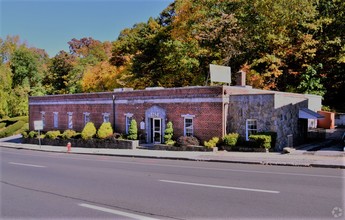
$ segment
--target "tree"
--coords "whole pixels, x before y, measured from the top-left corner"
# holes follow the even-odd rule
[[[46,76],[44,80],[44,84],[49,95],[50,94],[64,94],[68,93],[68,89],[67,85],[69,80],[70,80],[68,77],[74,66],[75,58],[64,51],[60,51],[56,56],[51,59],[49,66],[49,72]]]
[[[6,64],[0,64],[0,110],[0,118],[2,118],[9,115],[10,112],[9,103],[10,100],[12,95],[12,78],[11,71],[8,65]]]
[[[320,76],[317,71],[322,69],[322,64],[319,64],[318,66],[314,68],[313,66],[308,66],[305,72],[301,77],[301,81],[298,87],[297,88],[301,93],[312,94],[323,96],[325,94],[325,90],[322,84],[321,85],[321,80]]]
[[[82,90],[85,92],[110,91],[114,89],[115,88],[120,87],[120,83],[119,79],[120,77],[118,69],[107,62],[101,62],[93,66],[91,66],[87,68],[82,80],[81,84],[82,86]]]
[[[39,56],[31,51],[27,48],[23,46],[19,48],[13,53],[10,64],[11,70],[13,74],[13,83],[12,85],[14,89],[17,86],[28,86],[29,88],[37,86],[41,83],[41,80],[42,76],[39,71]]]
[[[318,11],[317,21],[322,25],[315,34],[315,37],[319,42],[315,58],[314,59],[314,65],[321,63],[323,66],[322,72],[323,78],[323,83],[326,90],[323,103],[330,106],[338,111],[345,112],[345,102],[341,101],[345,92],[345,31],[344,33],[345,25],[344,21],[345,19],[345,2],[341,0],[334,0],[332,1],[322,0],[317,2],[316,6]]]
[[[70,50],[70,53],[77,56],[81,58],[92,57],[96,59],[98,61],[104,61],[109,59],[111,50],[111,46],[110,42],[107,42],[107,41],[103,43],[98,40],[94,40],[93,38],[89,37],[84,37],[79,40],[75,38],[68,42]]]

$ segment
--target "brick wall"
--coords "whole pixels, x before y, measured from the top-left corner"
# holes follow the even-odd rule
[[[73,113],[73,130],[80,131],[84,128],[84,112],[90,113],[90,120],[95,123],[97,129],[103,121],[102,113],[109,113],[110,122],[113,123],[113,94],[115,97],[115,131],[121,133],[125,133],[126,125],[125,114],[130,112],[140,128],[140,122],[145,122],[147,127],[148,120],[144,113],[154,106],[164,109],[165,116],[162,120],[162,134],[164,135],[165,126],[168,121],[172,121],[174,128],[174,138],[176,139],[184,134],[184,119],[181,115],[193,115],[194,132],[194,136],[198,137],[201,141],[208,140],[215,136],[221,137],[223,132],[222,127],[222,107],[223,87],[187,87],[185,88],[179,88],[155,90],[145,90],[116,92],[61,95],[34,97],[29,97],[29,107],[30,129],[33,130],[33,120],[41,120],[42,115],[41,112],[45,112],[45,131],[52,130],[57,130],[53,127],[54,117],[54,112],[58,112],[58,130],[65,131],[68,127],[68,112]],[[148,134],[148,129],[142,130],[139,129],[139,133],[146,137]]]

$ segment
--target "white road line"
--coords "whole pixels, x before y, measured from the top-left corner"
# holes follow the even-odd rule
[[[13,162],[9,162],[9,164],[17,165],[24,166],[32,167],[41,168],[45,168],[45,166],[35,165],[31,164],[17,163]]]
[[[84,203],[80,204],[79,205],[79,206],[92,209],[109,213],[126,217],[135,219],[146,220],[157,220],[157,219],[144,216],[130,213],[125,212],[112,209],[96,206],[88,204],[82,204]]]
[[[227,189],[237,190],[248,191],[259,192],[268,193],[272,193],[277,194],[281,192],[279,191],[264,190],[260,189],[246,188],[236,187],[224,186],[214,185],[202,184],[198,183],[184,182],[177,181],[165,180],[158,180],[162,182],[163,182],[179,184],[187,185],[198,186],[214,188]]]

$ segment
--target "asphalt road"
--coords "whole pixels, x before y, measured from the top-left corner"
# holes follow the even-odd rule
[[[270,218],[303,219],[307,218],[316,219],[344,219],[344,189],[345,171],[339,169],[271,166],[168,160],[68,154],[43,152],[0,148],[1,158],[1,219],[36,218],[63,219],[78,218],[101,219],[233,219],[265,219]]]

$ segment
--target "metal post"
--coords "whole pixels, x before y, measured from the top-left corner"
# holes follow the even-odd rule
[[[38,130],[38,131],[39,145],[41,149],[41,141],[40,134],[40,130]]]
[[[113,106],[112,104],[113,110],[113,130],[115,133],[115,100],[116,98],[114,94],[112,96],[113,104],[112,102]]]

